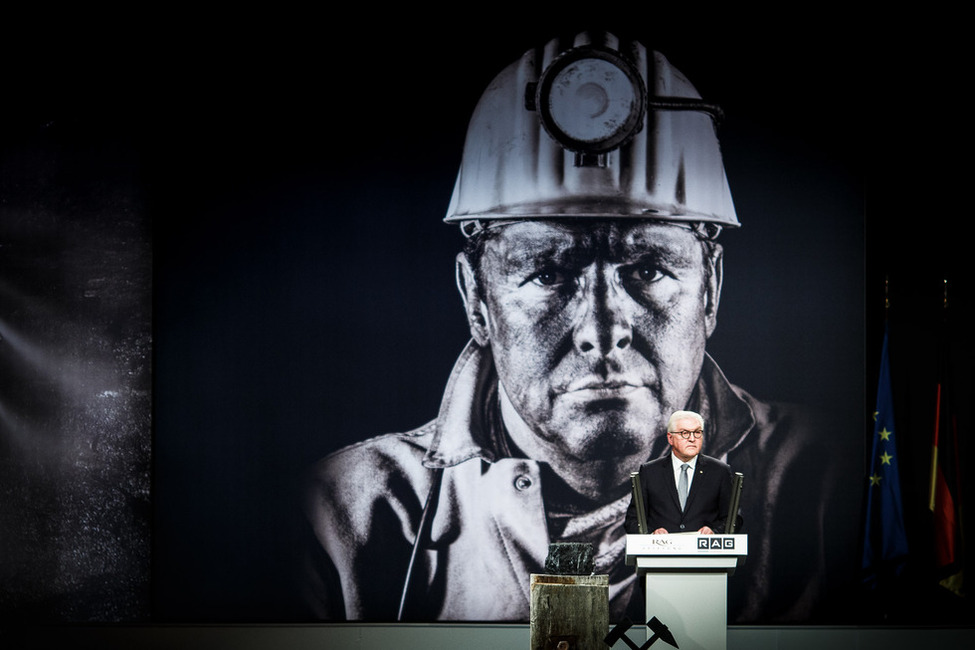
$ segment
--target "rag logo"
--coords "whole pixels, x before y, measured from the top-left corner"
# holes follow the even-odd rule
[[[735,539],[732,537],[703,536],[698,539],[698,550],[733,550],[735,547]]]

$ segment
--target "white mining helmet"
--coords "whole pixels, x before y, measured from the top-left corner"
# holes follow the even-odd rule
[[[467,236],[500,220],[543,218],[618,217],[650,218],[699,224],[713,237],[723,227],[739,227],[724,168],[714,125],[721,111],[705,102],[688,80],[663,57],[637,42],[622,42],[613,35],[582,33],[567,49],[556,38],[543,48],[530,50],[500,73],[483,93],[469,124],[462,161],[445,221],[459,224]]]

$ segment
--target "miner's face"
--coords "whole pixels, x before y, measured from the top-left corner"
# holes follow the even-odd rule
[[[706,340],[714,329],[720,285],[720,247],[710,253],[690,228],[658,222],[625,220],[526,221],[499,227],[485,243],[477,282],[467,257],[461,256],[462,287],[472,333],[476,341],[492,350],[501,387],[520,417],[549,450],[577,461],[632,457],[646,459],[654,438],[671,412],[685,407],[702,366]]]

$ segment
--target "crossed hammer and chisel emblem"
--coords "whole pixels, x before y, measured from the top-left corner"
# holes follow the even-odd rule
[[[679,647],[673,635],[667,626],[660,621],[657,617],[653,617],[646,623],[653,634],[643,645],[639,646],[625,634],[633,624],[627,617],[612,629],[608,635],[604,638],[604,642],[611,647],[621,640],[633,650],[645,650],[658,640],[662,640],[675,648]]]

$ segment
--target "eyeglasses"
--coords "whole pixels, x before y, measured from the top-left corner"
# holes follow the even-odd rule
[[[686,440],[690,439],[693,436],[694,439],[698,439],[702,438],[703,434],[703,429],[698,429],[692,431],[684,430],[672,432],[668,432],[672,435],[678,435],[682,438]]]

